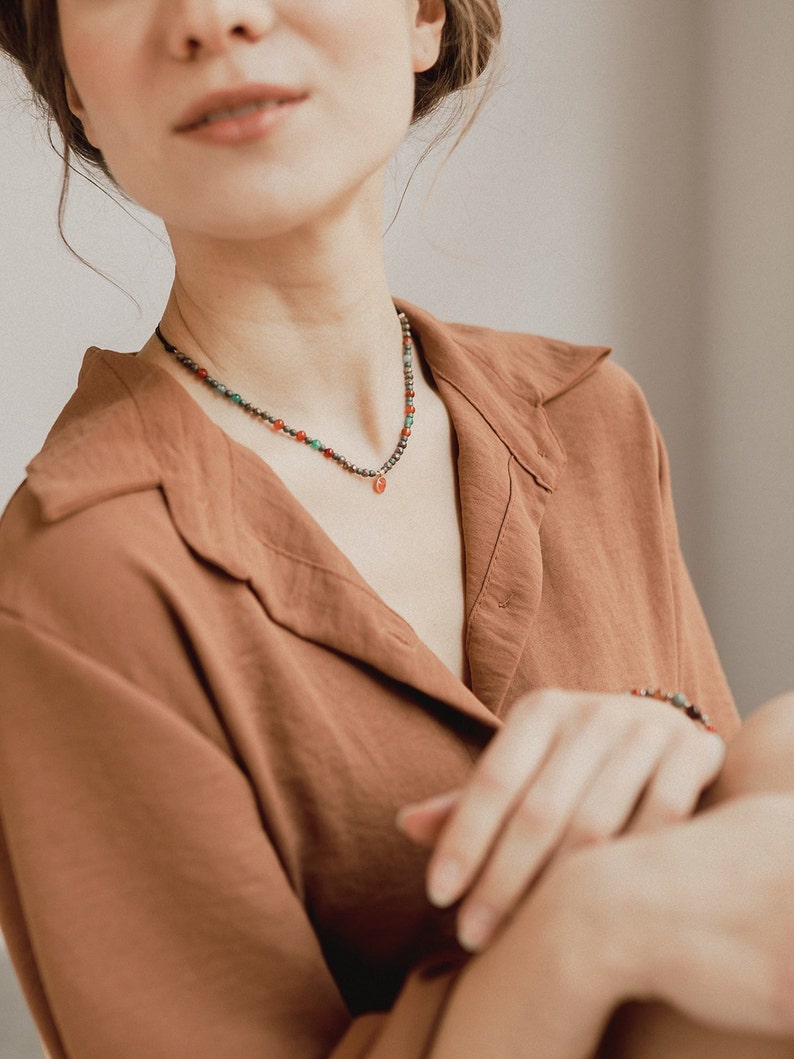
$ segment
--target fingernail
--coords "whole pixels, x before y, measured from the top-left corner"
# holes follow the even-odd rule
[[[401,832],[405,833],[405,817],[410,813],[410,807],[402,807],[397,813],[395,817],[395,825]]]
[[[458,939],[461,946],[468,951],[474,953],[479,952],[490,940],[497,924],[497,915],[490,906],[480,903],[476,903],[469,907],[461,917],[458,929]]]
[[[408,804],[402,807],[398,814],[400,816],[419,811],[430,812],[437,812],[448,809],[455,805],[460,800],[461,794],[460,789],[455,789],[439,795],[433,796],[423,801]]]
[[[442,908],[447,907],[455,901],[458,895],[463,876],[463,867],[459,861],[454,858],[447,857],[441,859],[433,865],[428,881],[428,895],[431,903]]]

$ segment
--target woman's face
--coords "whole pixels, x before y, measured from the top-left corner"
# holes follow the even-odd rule
[[[435,63],[444,17],[444,0],[57,0],[71,104],[92,143],[99,148],[119,185],[133,198],[164,219],[168,227],[220,238],[260,238],[284,233],[338,207],[380,171],[405,134],[412,114],[414,73]]]

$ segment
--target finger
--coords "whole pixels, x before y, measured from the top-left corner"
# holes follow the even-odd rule
[[[408,805],[401,808],[396,817],[396,825],[400,831],[417,844],[425,846],[434,846],[453,810],[460,801],[463,792],[458,788],[422,802]]]
[[[642,798],[635,814],[626,828],[630,832],[649,831],[688,818],[693,812],[703,790],[713,782],[723,765],[726,749],[724,742],[718,735],[691,726],[672,742]]]
[[[671,735],[669,725],[662,723],[653,724],[648,718],[637,717],[630,724],[623,739],[616,742],[577,808],[556,850],[556,854],[617,835],[625,829],[667,751]]]
[[[481,875],[460,910],[458,922],[458,937],[462,946],[470,951],[479,951],[488,943],[502,921],[514,908],[559,843],[577,807],[611,749],[625,720],[615,715],[602,714],[565,734],[517,803]]]
[[[468,887],[483,864],[488,852],[524,786],[532,779],[557,737],[558,729],[564,721],[565,710],[552,708],[536,709],[539,702],[547,703],[558,693],[544,692],[529,697],[514,706],[508,725],[495,737],[481,757],[460,802],[440,837],[428,868],[427,887],[430,902],[442,908],[454,903]]]

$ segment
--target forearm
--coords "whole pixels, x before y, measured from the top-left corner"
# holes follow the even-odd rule
[[[509,968],[505,967],[505,974],[481,975],[473,971],[463,976],[449,1003],[428,1059],[535,1059],[589,1059],[606,1022],[606,1014],[592,1034],[572,1034],[570,1026],[564,1019],[555,1018],[553,1013],[563,1014],[557,1001],[563,994],[558,983],[538,980],[534,974],[526,974],[526,966],[520,969],[520,977],[509,977]],[[519,980],[522,993],[534,986],[538,1003],[526,1006],[524,1017],[516,1021],[499,1015],[499,1007],[511,1004],[506,994],[516,986]]]
[[[615,1006],[624,995],[621,952],[602,943],[607,933],[601,912],[603,902],[592,902],[588,886],[587,859],[575,853],[550,868],[514,917],[488,949],[471,960],[452,993],[428,1059],[591,1059]]]
[[[687,1018],[664,1004],[650,1003],[634,1003],[621,1008],[614,1018],[604,1039],[599,1057],[603,1059],[794,1059],[794,1044],[789,1040],[725,1032],[703,1026]]]

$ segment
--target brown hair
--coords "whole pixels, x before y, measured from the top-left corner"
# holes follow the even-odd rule
[[[55,147],[52,132],[53,125],[58,131],[63,145],[61,150],[67,171],[72,153],[110,176],[100,151],[87,140],[81,123],[70,111],[67,100],[65,84],[66,68],[61,46],[57,12],[56,0],[4,0],[0,9],[0,49],[16,61],[30,84],[35,102],[49,123],[51,141]]]
[[[35,102],[49,122],[51,140],[64,158],[65,175],[61,206],[64,202],[71,160],[73,155],[113,180],[100,151],[87,140],[81,123],[69,109],[65,88],[66,68],[59,33],[56,0],[4,0],[0,9],[0,49],[17,62],[32,88]],[[416,75],[413,121],[419,121],[437,110],[442,102],[454,94],[473,87],[487,67],[501,34],[501,18],[497,0],[445,0],[447,16],[443,32],[439,60],[430,70]],[[466,100],[461,96],[461,106],[451,114],[444,130],[454,125],[460,114],[467,111]],[[463,132],[469,127],[476,113],[476,106],[468,116]],[[56,146],[53,136],[53,125],[60,135],[62,146]]]
[[[498,0],[446,0],[446,20],[443,31],[439,58],[433,67],[426,71],[415,75],[415,93],[413,121],[417,122],[435,112],[446,99],[457,95],[457,107],[453,108],[443,131],[447,131],[464,115],[468,115],[461,136],[468,130],[479,108],[479,100],[472,108],[464,90],[473,90],[490,63],[500,39],[502,26]]]

